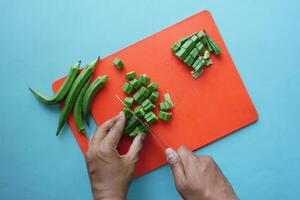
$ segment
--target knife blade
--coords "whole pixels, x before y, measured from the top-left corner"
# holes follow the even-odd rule
[[[149,132],[150,133],[154,136],[159,143],[161,145],[165,148],[166,148],[170,147],[162,140],[161,139],[156,133],[155,131],[151,129],[148,123],[144,122],[137,116],[136,115],[124,102],[118,95],[115,95],[116,97],[119,101],[121,103],[130,111],[132,115],[136,117],[137,119]]]

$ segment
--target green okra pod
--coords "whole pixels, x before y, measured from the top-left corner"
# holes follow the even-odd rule
[[[97,59],[96,59],[86,66],[76,79],[73,84],[66,98],[64,107],[63,108],[59,121],[56,134],[58,136],[61,129],[66,121],[73,107],[75,101],[82,88],[86,82],[92,75],[95,67],[100,58],[99,56]]]
[[[74,106],[73,113],[75,124],[77,128],[78,131],[85,134],[86,132],[85,127],[83,122],[82,113],[83,99],[86,92],[89,86],[89,85],[91,78],[91,76],[88,81],[85,84],[79,94],[75,102]]]
[[[73,84],[80,71],[80,65],[81,61],[78,61],[76,64],[72,65],[70,69],[66,78],[63,83],[59,89],[54,95],[50,97],[31,87],[29,87],[30,91],[34,94],[35,97],[44,103],[50,105],[56,104],[60,101],[66,96]]]
[[[105,83],[108,78],[107,74],[96,78],[94,82],[89,86],[85,94],[83,99],[82,110],[83,116],[84,116],[86,120],[88,120],[87,116],[89,112],[91,103],[93,98],[97,92],[97,91],[103,87]]]
[[[169,121],[171,119],[172,115],[172,113],[171,112],[159,111],[158,118],[165,121]]]

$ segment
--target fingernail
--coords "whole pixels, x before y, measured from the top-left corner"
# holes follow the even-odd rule
[[[124,112],[121,111],[117,116],[118,119],[122,119],[124,116]]]
[[[166,154],[167,159],[169,159],[175,156],[176,154],[175,150],[171,148],[167,148],[165,151],[165,156]]]

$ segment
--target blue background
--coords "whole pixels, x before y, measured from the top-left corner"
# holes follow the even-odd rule
[[[80,58],[85,63],[92,60],[98,55],[106,56],[120,49],[201,10],[206,9],[210,10],[214,18],[259,113],[259,121],[196,152],[198,154],[208,154],[213,156],[230,181],[241,199],[299,199],[300,190],[300,152],[299,148],[300,134],[300,63],[299,58],[300,36],[300,4],[298,0],[284,1],[268,0],[264,1],[252,0],[237,1],[193,0],[188,1],[160,0],[103,1],[97,0],[82,1],[78,0],[29,0],[25,1],[7,0],[0,0],[1,15],[0,20],[0,86],[1,90],[0,107],[0,121],[1,125],[0,142],[0,199],[70,199],[79,200],[92,198],[84,160],[80,150],[68,127],[64,128],[60,137],[55,137],[55,131],[60,112],[58,107],[49,108],[38,102],[28,90],[28,86],[32,85],[50,94],[52,81],[66,73],[70,64]],[[165,166],[134,180],[129,192],[129,199],[180,199],[175,189],[169,168]]]

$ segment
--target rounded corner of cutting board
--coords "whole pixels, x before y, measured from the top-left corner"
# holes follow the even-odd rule
[[[212,18],[212,14],[211,13],[208,9],[205,9],[201,11],[203,14],[207,14],[208,15]]]

